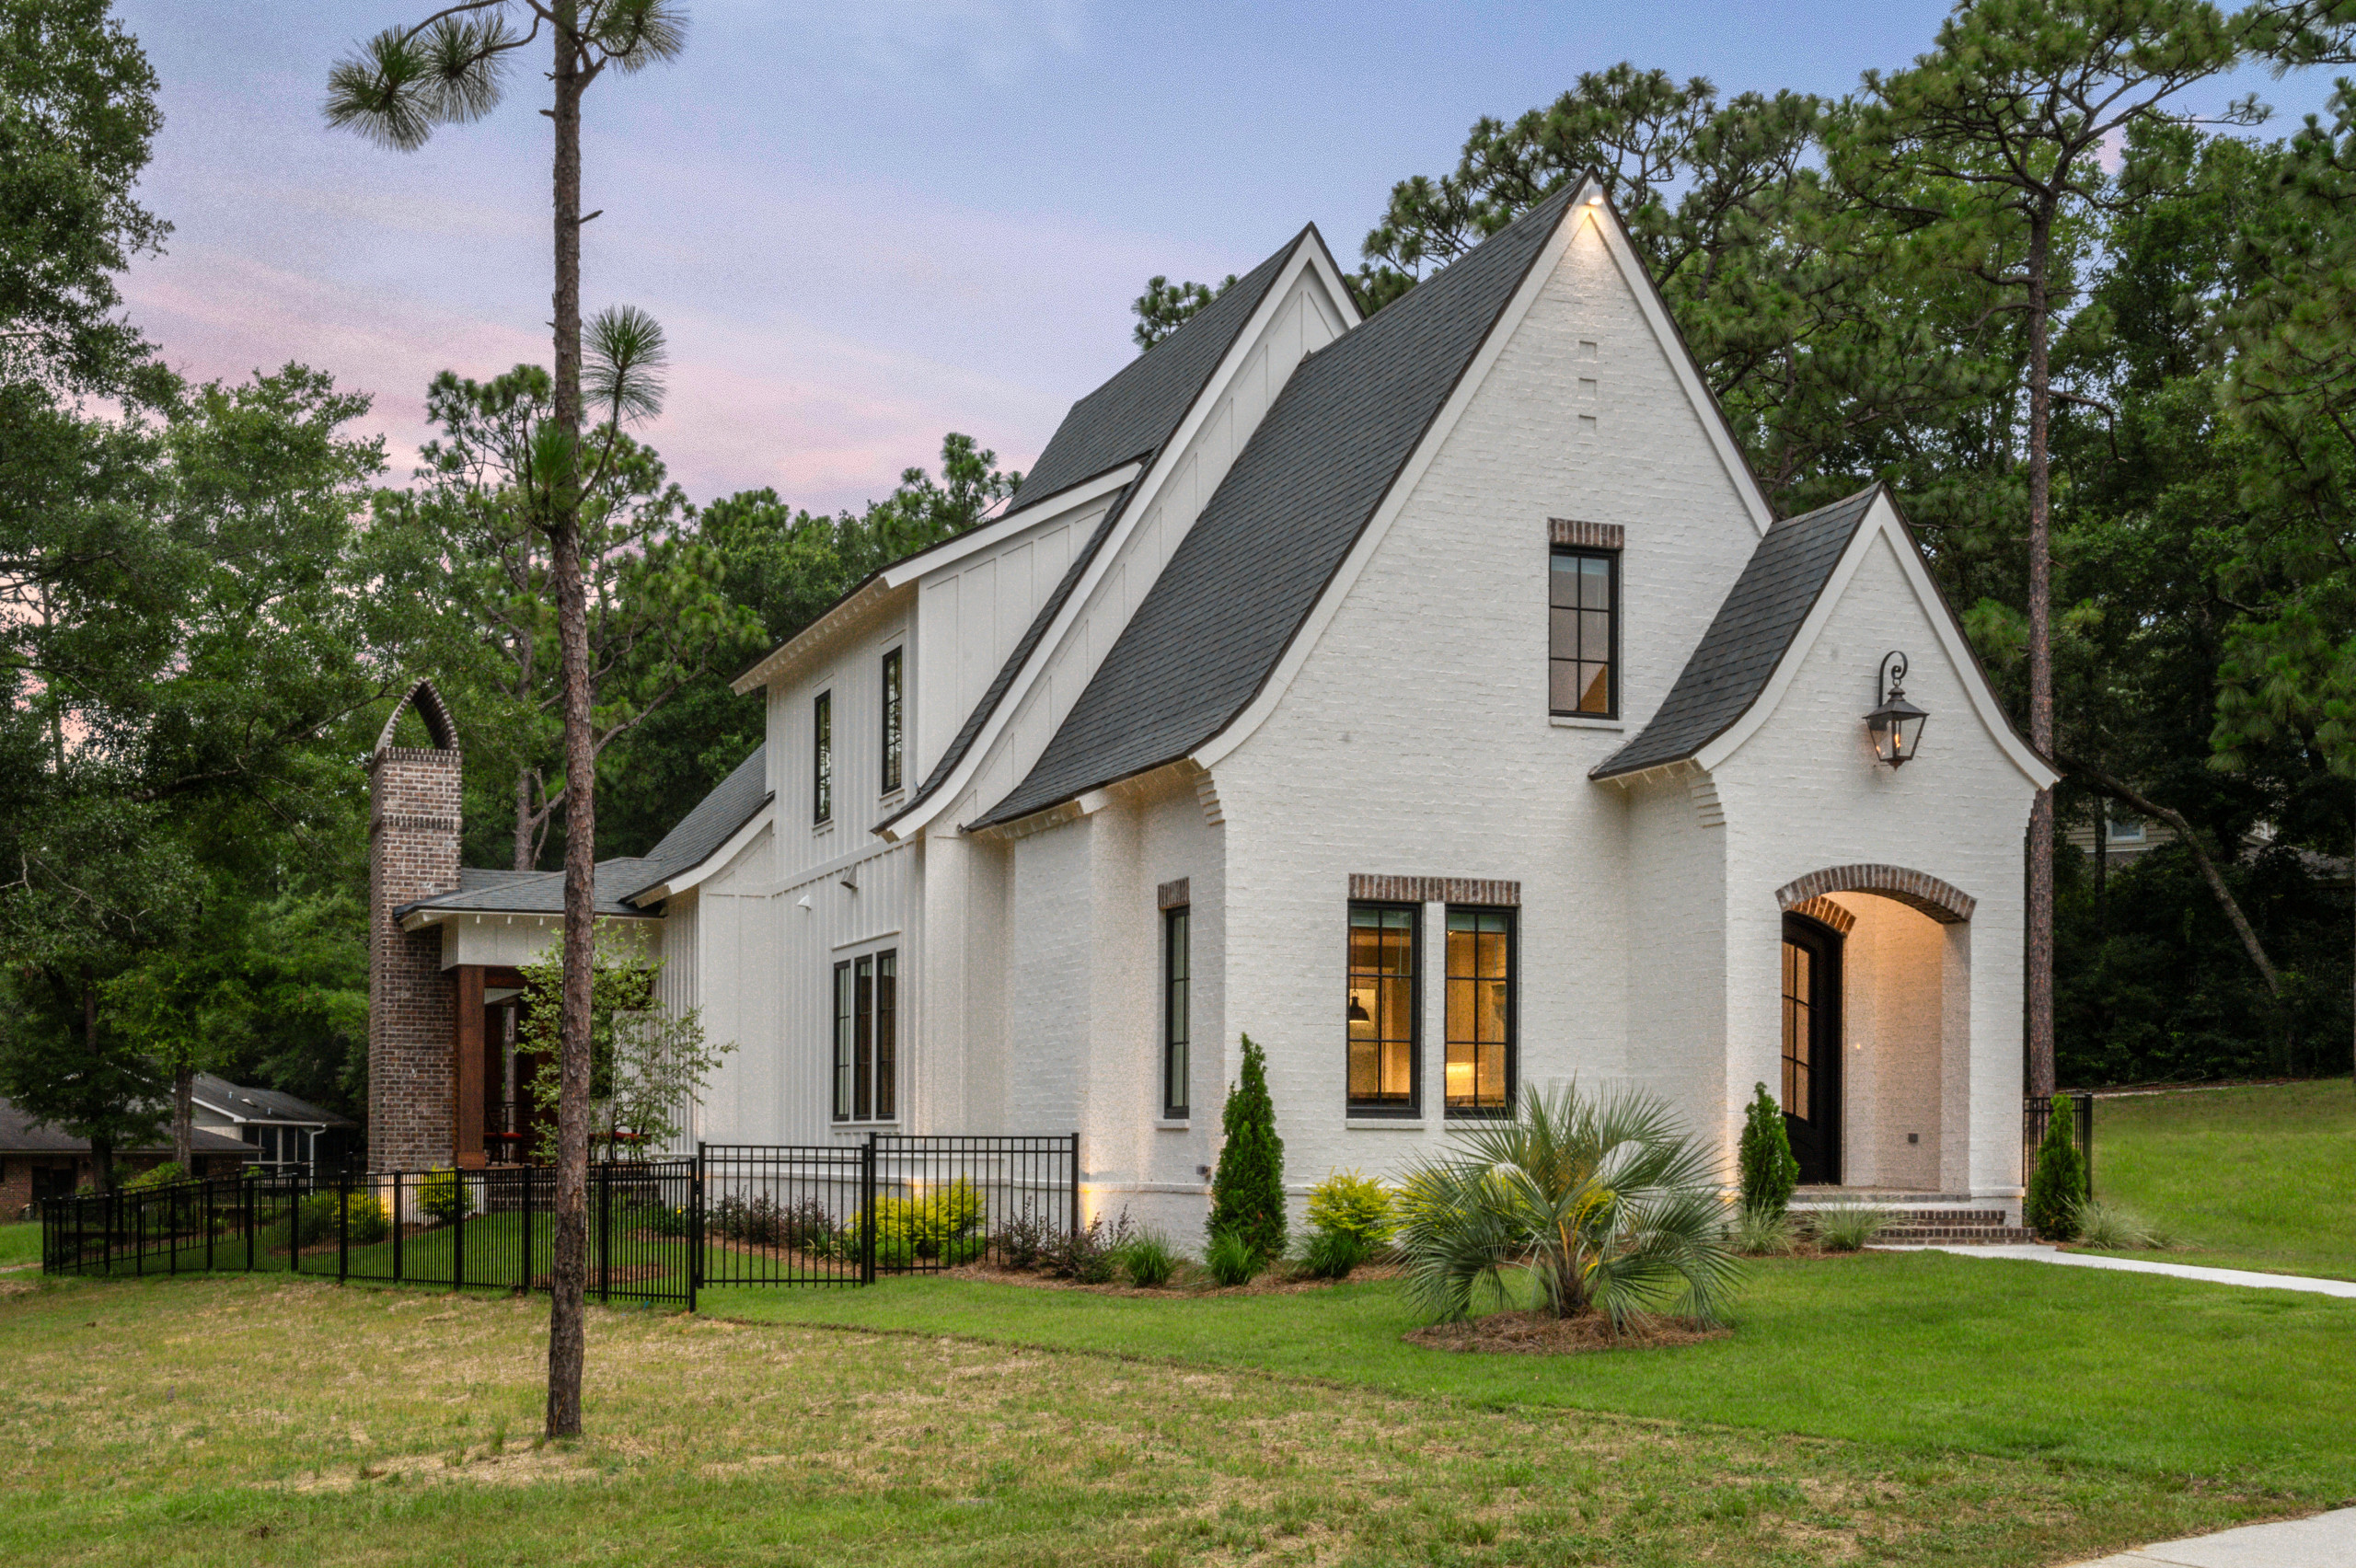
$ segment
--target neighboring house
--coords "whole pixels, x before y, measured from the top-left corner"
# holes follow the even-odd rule
[[[193,1122],[198,1126],[241,1141],[257,1150],[256,1162],[266,1171],[276,1173],[307,1172],[317,1161],[337,1164],[352,1149],[357,1123],[286,1093],[240,1087],[211,1074],[199,1073],[192,1083]]]
[[[1754,1082],[1780,1097],[1812,1181],[2016,1200],[2021,1159],[2022,841],[2034,792],[2057,776],[2012,730],[1888,493],[1878,486],[1803,516],[1776,520],[1615,215],[1593,182],[1560,193],[1364,323],[1312,228],[1073,408],[1000,517],[876,573],[737,681],[766,703],[768,741],[647,857],[601,865],[595,904],[610,940],[640,940],[667,961],[661,994],[736,1047],[692,1117],[691,1138],[744,1143],[848,1143],[873,1130],[1080,1132],[1086,1203],[1194,1230],[1243,1033],[1261,1043],[1295,1190],[1342,1166],[1388,1172],[1532,1088],[1636,1086],[1663,1095],[1728,1161]],[[379,748],[373,761],[371,1157],[387,1169],[497,1159],[512,1101],[514,971],[552,940],[562,879],[459,869],[457,729],[429,685],[411,694],[434,745]],[[1867,728],[1889,653],[1905,654],[1904,695],[1929,714],[1918,761],[1891,767]]]
[[[0,1099],[0,1219],[29,1217],[28,1209],[41,1198],[64,1195],[97,1183],[98,1175],[87,1140],[69,1136],[55,1127],[39,1124],[11,1102]],[[198,1127],[192,1136],[196,1176],[235,1176],[255,1152],[240,1140]],[[173,1158],[169,1140],[116,1151],[117,1180],[126,1180]]]
[[[2114,812],[2107,824],[2099,824],[2091,819],[2073,822],[2064,831],[2065,841],[2089,857],[2105,850],[2114,864],[2128,863],[2154,848],[2176,840],[2177,835],[2167,823]],[[2107,825],[2107,833],[2098,838],[2098,826]]]

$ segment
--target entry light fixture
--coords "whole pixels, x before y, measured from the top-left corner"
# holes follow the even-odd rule
[[[1902,651],[1894,651],[1885,655],[1879,670],[1880,705],[1864,720],[1878,756],[1894,768],[1901,767],[1915,755],[1927,712],[1906,698],[1902,684],[1908,669],[1908,659]]]
[[[1353,1023],[1371,1022],[1371,1015],[1357,991],[1353,990],[1350,996],[1347,1013],[1348,1020]]]

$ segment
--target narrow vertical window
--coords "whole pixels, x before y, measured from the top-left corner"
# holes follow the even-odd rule
[[[814,699],[813,720],[813,821],[816,824],[829,823],[832,817],[832,744],[831,691],[819,694]]]
[[[1182,1120],[1189,1115],[1190,964],[1190,908],[1184,905],[1164,911],[1164,1018],[1162,1064],[1164,1117]]]
[[[854,1118],[855,1036],[854,1032],[855,1003],[852,965],[849,961],[834,964],[834,1077],[833,1114],[836,1121],[849,1121]]]
[[[1354,903],[1350,904],[1346,1013],[1348,1110],[1377,1114],[1412,1114],[1418,1106],[1419,1007],[1417,986],[1419,905]]]
[[[1552,554],[1550,576],[1550,709],[1555,714],[1614,719],[1619,712],[1618,640],[1619,552],[1556,548]]]
[[[890,1121],[896,1117],[896,951],[886,951],[876,955],[874,1001],[874,1117],[880,1121]]]
[[[883,655],[881,701],[882,721],[881,752],[881,793],[889,794],[902,787],[903,748],[903,649],[895,648]]]
[[[1514,916],[1511,910],[1451,907],[1447,911],[1446,998],[1446,1107],[1450,1115],[1502,1114],[1510,1110],[1515,1071]]]
[[[854,1119],[872,1120],[873,1112],[873,960],[872,955],[854,960],[855,988],[854,1072]]]

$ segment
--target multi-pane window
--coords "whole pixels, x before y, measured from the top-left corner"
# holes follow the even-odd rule
[[[1618,714],[1617,618],[1619,590],[1617,552],[1557,548],[1552,554],[1550,578],[1550,708],[1556,714],[1612,718]]]
[[[1452,907],[1447,910],[1445,1100],[1449,1114],[1500,1114],[1509,1110],[1515,1073],[1514,918],[1511,910]]]
[[[834,966],[834,1077],[833,1116],[836,1121],[890,1121],[896,1115],[896,951],[887,951],[837,963]]]
[[[831,691],[820,693],[814,699],[813,716],[813,822],[825,824],[832,820],[833,774]]]
[[[1417,989],[1419,906],[1354,902],[1349,906],[1346,1018],[1348,1107],[1351,1111],[1406,1115],[1417,1109],[1419,1028]]]
[[[1814,953],[1807,945],[1788,940],[1783,942],[1783,1032],[1781,1105],[1784,1113],[1806,1120],[1811,1113],[1814,1026]]]
[[[903,649],[895,648],[883,655],[881,698],[882,727],[881,744],[881,793],[888,794],[902,788],[903,751]]]
[[[1163,912],[1164,1005],[1162,1066],[1164,1115],[1174,1120],[1189,1115],[1190,966],[1190,908],[1183,905]]]

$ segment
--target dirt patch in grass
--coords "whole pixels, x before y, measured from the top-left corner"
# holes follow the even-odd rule
[[[979,1283],[1133,1297],[1167,1298],[1177,1297],[1292,1295],[1330,1289],[1337,1281],[1293,1275],[1280,1268],[1262,1274],[1242,1286],[1218,1286],[1200,1265],[1185,1264],[1167,1286],[1149,1289],[1123,1283],[1088,1284],[1035,1272],[1011,1269],[986,1260],[946,1271],[948,1276]],[[1357,1268],[1348,1278],[1355,1281],[1377,1281],[1399,1278],[1404,1271],[1396,1264],[1370,1264]]]
[[[1455,1352],[1551,1355],[1612,1350],[1670,1347],[1730,1337],[1732,1330],[1680,1318],[1654,1317],[1637,1320],[1615,1336],[1607,1317],[1597,1313],[1564,1320],[1535,1311],[1500,1311],[1458,1322],[1435,1324],[1414,1330],[1402,1336],[1409,1343],[1434,1349]]]

